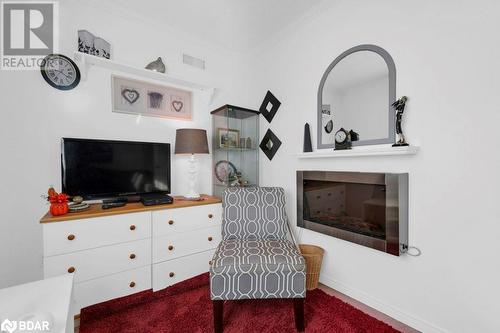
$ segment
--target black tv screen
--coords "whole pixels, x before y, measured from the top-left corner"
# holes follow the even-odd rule
[[[85,200],[123,196],[129,196],[155,192],[170,193],[170,144],[99,140],[62,138],[62,191],[70,196],[81,195]]]

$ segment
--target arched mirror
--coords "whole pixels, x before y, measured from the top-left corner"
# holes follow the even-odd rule
[[[318,93],[317,129],[318,139],[318,149],[335,147],[334,135],[341,128],[359,133],[359,141],[353,141],[352,146],[394,143],[395,135],[395,115],[391,105],[395,100],[396,71],[393,59],[387,51],[375,45],[360,45],[344,52],[332,62],[325,72],[320,83]]]

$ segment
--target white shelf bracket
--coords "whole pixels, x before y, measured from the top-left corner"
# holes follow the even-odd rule
[[[75,52],[74,58],[75,62],[78,66],[80,71],[81,77],[81,81],[86,81],[88,77],[88,67],[89,67],[86,61],[86,57],[79,53],[80,52]]]

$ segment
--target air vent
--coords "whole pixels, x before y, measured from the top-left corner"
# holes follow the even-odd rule
[[[185,54],[183,54],[183,63],[200,69],[205,70],[205,61],[202,59],[198,58]]]

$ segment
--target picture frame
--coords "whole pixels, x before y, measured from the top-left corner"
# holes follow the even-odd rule
[[[260,112],[270,124],[272,120],[276,114],[281,104],[281,102],[268,90],[262,103],[259,109]]]
[[[237,148],[239,147],[240,131],[235,129],[221,128],[217,128],[217,139],[218,147],[221,148]]]
[[[282,144],[281,140],[273,133],[271,129],[268,129],[261,142],[259,146],[260,148],[263,152],[268,158],[271,161],[275,155]]]
[[[192,92],[168,86],[124,77],[115,75],[112,75],[112,112],[164,118],[182,120],[192,120]]]

